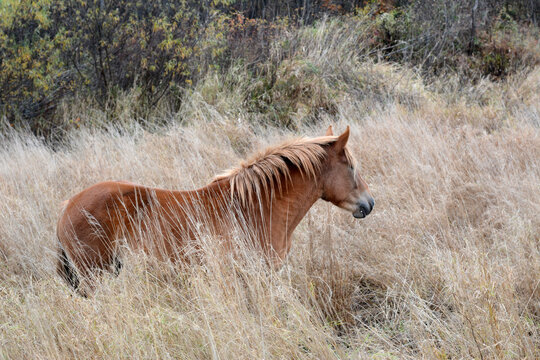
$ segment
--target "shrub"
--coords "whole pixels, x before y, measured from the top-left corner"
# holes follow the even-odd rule
[[[466,82],[476,82],[487,75],[496,79],[540,63],[537,20],[539,6],[529,1],[480,0],[476,1],[351,1],[330,0],[249,2],[241,0],[161,0],[152,2],[99,0],[5,0],[0,3],[0,114],[5,122],[49,137],[56,129],[65,129],[65,116],[58,113],[58,104],[78,100],[99,105],[109,121],[118,121],[121,116],[115,113],[118,100],[129,94],[133,119],[150,119],[163,103],[168,111],[177,111],[195,83],[210,73],[219,76],[227,73],[232,66],[243,66],[256,83],[245,86],[245,102],[254,112],[273,123],[290,127],[299,121],[319,119],[321,114],[335,114],[334,92],[359,90],[369,96],[365,82],[358,79],[359,63],[368,60],[365,64],[387,60],[411,66],[428,78],[456,72]],[[388,98],[395,92],[390,88]],[[375,86],[385,92],[386,87]]]
[[[101,0],[66,0],[43,0],[35,2],[24,0],[2,4],[2,12],[7,14],[0,24],[0,37],[3,41],[0,47],[1,62],[0,85],[3,90],[0,99],[1,110],[12,121],[19,122],[41,116],[54,109],[58,101],[65,93],[74,91],[94,97],[105,107],[119,91],[127,90],[134,86],[140,87],[140,100],[146,107],[153,107],[172,87],[188,83],[196,70],[189,61],[201,50],[197,43],[200,29],[211,21],[215,10],[228,1],[210,1],[203,3],[192,1],[161,1],[145,2]]]
[[[0,113],[12,115],[12,120],[18,123],[21,119],[32,118],[50,111],[55,100],[63,94],[69,87],[71,73],[65,70],[65,66],[60,56],[59,39],[62,35],[54,30],[50,15],[51,1],[32,2],[28,1],[8,1],[0,5],[0,59]]]
[[[538,51],[537,45],[526,50],[518,44],[530,41],[535,38],[534,31],[523,31],[518,29],[537,28],[523,25],[523,21],[535,22],[536,15],[540,10],[540,6],[524,1],[509,2],[496,0],[458,1],[451,2],[439,0],[435,1],[421,0],[404,4],[389,11],[377,15],[373,46],[379,49],[383,58],[388,60],[409,63],[421,69],[425,73],[432,75],[442,74],[448,70],[457,71],[472,79],[485,75],[500,77],[516,69],[519,57],[519,65],[533,66],[537,63],[536,56],[529,53]],[[470,61],[463,61],[464,55],[469,56]],[[473,72],[469,69],[471,60],[473,65]],[[522,54],[514,56],[516,50]]]

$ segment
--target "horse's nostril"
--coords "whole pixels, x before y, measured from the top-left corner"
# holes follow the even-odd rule
[[[361,205],[360,203],[360,208],[364,215],[368,215],[371,211],[372,207],[369,205],[371,204],[363,203]]]

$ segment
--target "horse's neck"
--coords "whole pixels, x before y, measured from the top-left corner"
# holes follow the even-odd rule
[[[286,255],[290,247],[290,240],[292,233],[314,203],[321,196],[321,192],[315,180],[307,176],[302,177],[300,173],[296,171],[291,174],[291,179],[283,180],[288,182],[281,195],[276,189],[270,197],[256,195],[248,205],[242,205],[240,199],[234,197],[232,202],[230,196],[230,186],[228,181],[220,181],[190,193],[197,194],[197,198],[202,200],[205,205],[214,212],[218,208],[225,210],[219,215],[214,213],[215,218],[232,215],[241,216],[240,223],[235,225],[249,225],[248,233],[257,237],[263,247],[282,258]],[[239,206],[240,212],[236,212]]]
[[[268,239],[277,255],[282,258],[286,255],[289,250],[291,245],[290,241],[292,233],[312,206],[321,195],[317,182],[307,176],[303,177],[298,173],[292,175],[292,179],[282,194],[277,194],[271,202],[269,207],[266,209],[267,213],[265,217],[267,220]]]

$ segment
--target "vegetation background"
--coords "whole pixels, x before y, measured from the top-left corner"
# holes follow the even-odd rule
[[[210,1],[6,0],[0,1],[0,356],[7,358],[440,358],[540,358],[540,83],[539,2],[534,0],[272,1],[214,0]],[[188,268],[158,263],[139,254],[128,254],[119,278],[106,277],[94,297],[87,300],[74,295],[55,273],[55,226],[61,202],[89,185],[107,179],[123,179],[165,188],[184,189],[199,187],[258,148],[295,135],[320,135],[330,123],[338,131],[351,124],[351,145],[377,203],[373,213],[362,222],[325,203],[317,203],[297,230],[289,259],[280,271],[271,271],[254,256],[225,257],[212,252],[211,239],[201,235],[206,261]]]

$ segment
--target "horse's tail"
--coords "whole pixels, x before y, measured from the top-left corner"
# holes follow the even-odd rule
[[[58,254],[57,273],[76,291],[79,287],[80,282],[75,269],[69,259],[63,247],[59,243],[58,248]]]
[[[69,259],[59,240],[58,244],[57,257],[57,273],[72,287],[77,290],[79,286],[79,279],[77,275],[76,271]],[[59,228],[65,211],[70,200],[64,200],[60,205],[60,216],[59,221],[57,226],[59,230]]]

